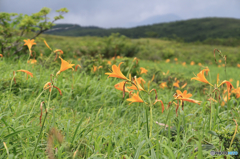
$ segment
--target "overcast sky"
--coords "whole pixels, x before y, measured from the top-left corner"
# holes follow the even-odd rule
[[[128,27],[130,23],[141,22],[150,17],[160,15],[173,14],[179,17],[183,20],[194,18],[209,17],[229,17],[236,18],[240,19],[240,0],[0,0],[0,12],[13,12],[18,13],[31,14],[39,11],[43,7],[48,7],[52,9],[52,10],[49,16],[53,17],[57,15],[54,11],[63,7],[66,7],[70,12],[64,15],[64,20],[59,20],[58,23],[67,23],[78,24],[84,26],[98,26],[106,28],[115,27]]]

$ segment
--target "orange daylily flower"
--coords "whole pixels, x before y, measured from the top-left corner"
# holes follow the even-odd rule
[[[41,52],[40,54],[41,58],[43,55]]]
[[[111,65],[111,61],[107,61],[108,64]]]
[[[159,85],[161,87],[159,88],[165,89],[163,88],[167,87],[167,82],[163,82]]]
[[[197,74],[197,77],[190,78],[192,79],[190,80],[195,79],[193,80],[198,80],[198,81],[206,83],[212,86],[214,86],[210,83],[209,83],[205,77],[204,72],[208,72],[210,70],[208,69],[202,69],[204,70],[200,71],[201,72]]]
[[[72,68],[74,70],[72,67],[76,64],[71,64],[64,60],[59,56],[59,57],[61,60],[61,65],[60,69],[57,73],[58,76],[61,72],[62,72],[70,68]]]
[[[236,98],[239,98],[240,96],[240,87],[237,88],[232,90],[231,92],[235,94],[236,94]]]
[[[179,80],[177,80],[174,84],[173,82],[173,86],[180,88],[179,87]]]
[[[27,63],[35,64],[37,61],[36,59],[30,59],[30,61],[29,59]]]
[[[120,65],[124,62],[121,62],[118,67],[115,65],[112,66],[112,71],[114,72],[110,73],[105,73],[105,74],[110,76],[108,77],[114,77],[126,80],[130,81],[129,80],[128,78],[127,80],[127,76],[126,78],[122,73],[120,69]]]
[[[202,66],[202,64],[200,63],[197,64],[200,66]]]
[[[170,61],[170,59],[168,59],[164,62],[169,63]]]
[[[187,94],[187,90],[186,89],[183,93],[179,90],[175,91],[178,92],[173,95],[177,101],[178,100],[185,101],[198,104],[199,106],[201,102],[202,101],[193,100],[195,99],[191,99],[189,98],[193,95],[189,93],[190,94]]]
[[[122,81],[122,82],[115,84],[114,87],[119,90],[123,91],[125,81]],[[130,92],[125,86],[125,92],[129,92],[128,93]]]
[[[173,60],[177,62],[179,60],[177,58],[173,58],[175,59]]]
[[[130,97],[132,98],[129,98],[126,100],[131,102],[129,105],[133,103],[134,102],[138,102],[143,103],[144,102],[139,96],[139,91],[137,94],[135,93]]]
[[[175,98],[179,96],[179,97],[184,98],[189,98],[193,95],[189,93],[190,94],[187,94],[187,90],[186,89],[183,93],[179,90],[176,90],[177,94],[176,92],[174,95]]]
[[[0,53],[0,57],[3,57],[2,53],[1,55]]]
[[[186,62],[183,62],[182,65],[185,66],[186,64]]]
[[[117,59],[120,59],[122,57],[118,56],[117,55]]]
[[[240,68],[240,64],[237,64],[237,67]]]
[[[139,73],[142,74],[144,73],[147,74],[148,70],[144,69],[146,68],[140,67],[141,72]]]
[[[96,72],[98,68],[99,69],[104,67],[101,66],[97,67],[98,66],[93,65],[93,71]]]
[[[220,58],[219,61],[220,64],[222,62]]]
[[[27,45],[29,49],[30,53],[31,51],[32,45],[36,45],[36,42],[35,44],[34,39],[30,40],[30,39],[26,40],[22,40],[26,43],[23,45]]]
[[[196,63],[193,61],[191,61],[190,65],[194,65]]]
[[[51,50],[52,50],[45,40],[44,41],[45,45]]]
[[[16,72],[23,72],[27,74],[27,78],[28,80],[28,76],[29,74],[32,78],[33,76],[34,75],[30,72],[26,70],[19,70]]]

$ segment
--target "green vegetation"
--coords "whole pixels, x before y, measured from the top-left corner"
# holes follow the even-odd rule
[[[48,30],[52,27],[54,26],[54,22],[58,20],[63,18],[62,14],[66,13],[69,11],[65,8],[63,8],[55,11],[59,13],[59,16],[55,16],[53,21],[47,21],[49,20],[48,15],[50,13],[50,9],[46,7],[43,7],[39,12],[35,13],[34,13],[30,16],[26,14],[24,16],[23,14],[11,13],[1,12],[0,15],[0,53],[4,55],[5,56],[10,56],[18,54],[23,48],[22,42],[25,37],[30,34],[31,38],[29,39],[34,39],[44,32]]]
[[[221,50],[227,57],[227,66],[236,67],[240,60],[240,56],[238,56],[239,51],[240,47],[235,47],[212,45],[213,46],[208,45],[187,43],[182,42],[170,41],[155,39],[151,38],[131,39],[121,36],[117,34],[113,34],[109,37],[105,37],[103,38],[86,36],[88,37],[63,37],[59,36],[47,35],[40,36],[39,42],[41,42],[43,38],[47,40],[52,47],[53,45],[55,50],[61,48],[65,53],[66,51],[65,57],[70,57],[71,55],[82,56],[95,56],[100,54],[104,57],[108,58],[116,55],[133,57],[134,56],[138,57],[142,59],[154,61],[170,59],[171,63],[174,62],[174,58],[178,58],[179,63],[185,62],[189,65],[192,60],[197,64],[200,63],[203,65],[207,65],[215,63],[214,60],[213,51],[215,48]],[[49,50],[45,47],[43,43],[41,43],[36,46],[36,49],[33,49],[39,56],[42,51],[49,54]],[[220,59],[217,52],[216,53],[217,59]]]
[[[102,37],[105,36],[109,36],[113,33],[119,33],[126,36],[130,38],[140,38],[149,37],[156,38],[173,39],[178,41],[195,42],[202,42],[206,44],[210,44],[231,46],[235,46],[239,45],[240,41],[240,28],[239,30],[240,21],[239,19],[223,18],[204,18],[200,19],[194,19],[183,21],[150,25],[131,28],[125,29],[127,28],[115,28],[105,29],[97,27],[83,27],[78,25],[58,24],[53,28],[59,28],[45,33],[49,34],[67,36],[98,36]],[[68,29],[64,28],[68,27]]]
[[[204,45],[200,43],[189,43],[148,38],[131,39],[123,35],[117,34],[112,34],[107,37],[72,37],[48,35],[41,35],[32,41],[26,40],[25,44],[19,39],[19,47],[25,47],[15,55],[16,48],[12,48],[6,53],[0,54],[0,147],[0,158],[59,158],[86,158],[90,159],[105,158],[134,159],[144,158],[148,159],[169,158],[212,158],[210,151],[240,151],[239,105],[240,89],[237,83],[239,79],[238,70],[240,58],[238,54],[239,47],[219,46]],[[220,52],[216,51],[217,63],[216,65],[213,51],[216,47]],[[215,156],[213,157],[239,158],[239,156]],[[33,33],[28,33],[23,38],[31,38]],[[152,32],[147,32],[148,36],[157,36]],[[2,48],[6,45],[2,43]]]

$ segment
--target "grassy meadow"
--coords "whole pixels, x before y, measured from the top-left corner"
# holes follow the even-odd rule
[[[130,39],[122,37],[117,38],[81,37],[66,37],[47,35],[42,35],[31,48],[33,57],[25,45],[27,51],[22,53],[18,58],[0,57],[0,122],[1,126],[0,137],[0,158],[6,158],[10,159],[17,158],[86,158],[90,159],[111,158],[129,159],[166,158],[213,158],[209,151],[235,151],[240,152],[240,138],[238,125],[240,120],[239,113],[240,109],[239,100],[240,93],[238,87],[239,73],[238,61],[240,64],[239,47],[216,46],[149,39]],[[239,156],[221,155],[215,155],[216,158],[239,158]],[[213,53],[214,48],[221,50],[221,56],[216,50],[217,65]],[[49,49],[44,42],[44,38],[48,44]],[[226,66],[224,55],[227,55]],[[190,79],[198,75],[198,79]],[[219,73],[219,82],[216,81]],[[123,57],[127,54],[131,57]],[[181,93],[187,90],[187,94]]]

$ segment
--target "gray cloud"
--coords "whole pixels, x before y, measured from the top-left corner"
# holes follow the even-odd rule
[[[150,17],[159,15],[174,14],[184,19],[207,17],[227,17],[240,18],[240,1],[238,0],[169,0],[117,0],[50,0],[0,0],[0,12],[12,12],[28,14],[34,13],[39,11],[43,7],[48,7],[52,9],[52,11],[49,16],[52,18],[57,15],[54,11],[61,8],[65,7],[69,9],[69,13],[64,15],[65,19],[57,22],[59,23],[70,23],[79,24],[85,26],[91,25],[103,27],[126,27],[128,23],[140,22]]]

